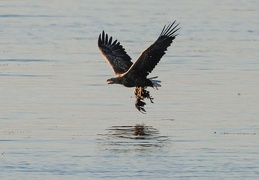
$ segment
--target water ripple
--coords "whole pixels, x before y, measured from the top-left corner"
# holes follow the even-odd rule
[[[113,126],[105,130],[109,131],[105,134],[98,134],[104,137],[100,139],[99,139],[102,149],[107,150],[109,150],[115,152],[128,152],[149,151],[155,151],[163,147],[167,141],[169,137],[160,135],[159,131],[155,128],[151,126],[137,124],[133,126]]]

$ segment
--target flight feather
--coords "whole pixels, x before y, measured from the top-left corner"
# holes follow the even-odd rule
[[[102,54],[108,62],[112,68],[115,74],[116,75],[124,73],[130,68],[132,64],[130,56],[128,55],[122,45],[117,40],[113,41],[112,37],[108,37],[108,36],[104,31],[99,35],[98,42],[98,46]]]

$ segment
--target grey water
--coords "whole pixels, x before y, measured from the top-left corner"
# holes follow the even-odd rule
[[[0,0],[0,7],[0,147],[0,179],[216,179],[257,179],[259,175],[259,23],[259,1],[247,0],[236,1],[232,0],[162,1],[147,0],[141,1],[104,1],[82,0],[66,1]],[[113,76],[113,72],[98,50],[97,41],[99,34],[104,30],[115,39],[119,40],[133,60],[158,37],[164,25],[176,20],[181,25],[180,33],[150,76],[158,76],[162,86],[158,91],[149,88],[154,104],[147,102],[145,115],[135,110],[133,89],[117,85],[107,85],[105,80]]]

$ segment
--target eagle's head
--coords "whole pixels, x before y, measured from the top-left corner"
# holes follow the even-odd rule
[[[110,78],[109,80],[108,78],[106,82],[109,84],[119,84],[118,79],[116,78]]]

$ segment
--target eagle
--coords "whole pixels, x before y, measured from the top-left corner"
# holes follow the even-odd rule
[[[161,81],[157,80],[157,76],[149,78],[147,77],[152,71],[158,63],[165,53],[167,49],[171,44],[178,34],[175,33],[180,29],[178,23],[177,25],[175,20],[173,23],[164,26],[157,40],[140,54],[140,55],[134,63],[132,62],[130,57],[125,50],[118,40],[113,40],[112,36],[109,37],[108,34],[103,31],[99,36],[98,41],[98,46],[101,53],[110,65],[113,71],[114,71],[115,77],[106,80],[108,84],[120,84],[126,87],[135,87],[134,92],[136,100],[135,106],[140,112],[145,113],[146,111],[144,107],[146,104],[144,101],[145,98],[150,100],[151,103],[153,103],[153,97],[151,97],[149,91],[145,88],[151,87],[157,90],[160,86]]]

